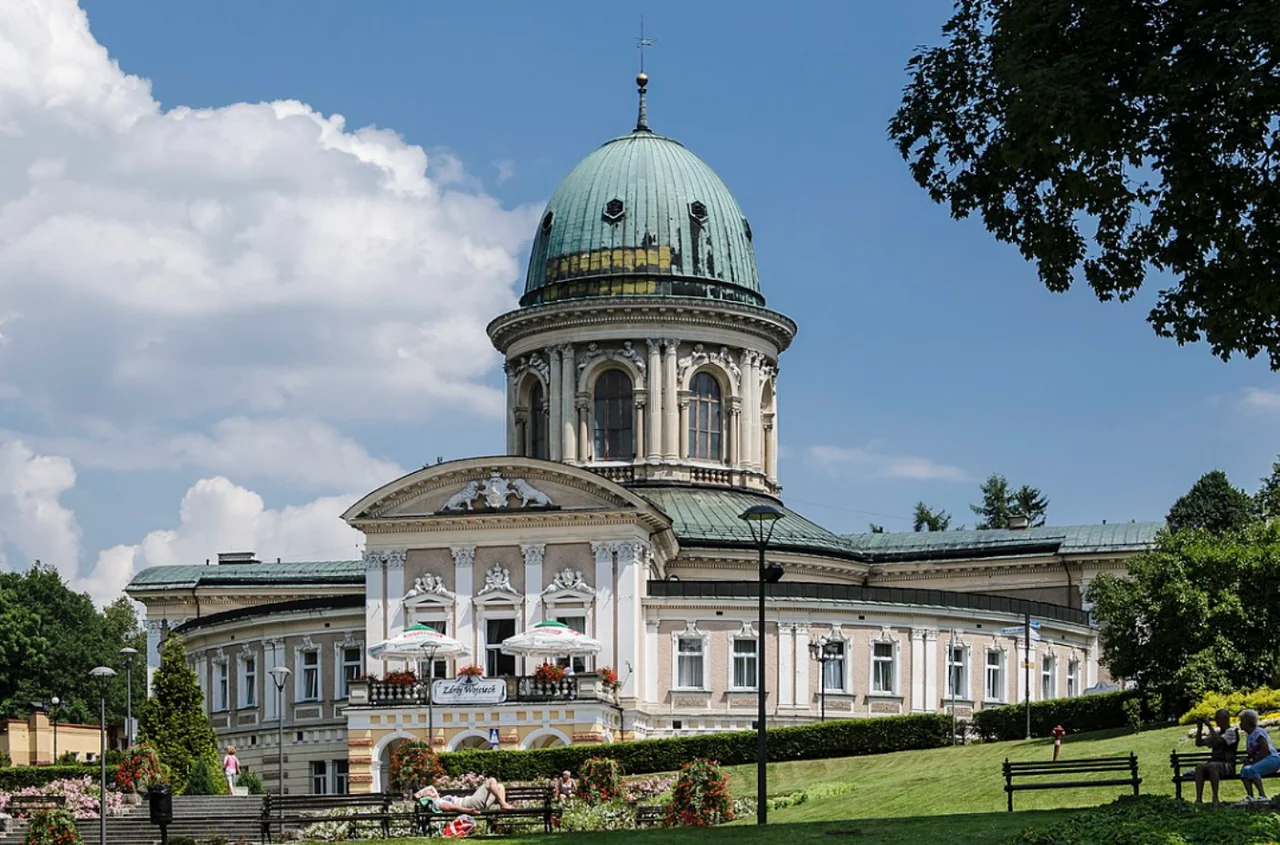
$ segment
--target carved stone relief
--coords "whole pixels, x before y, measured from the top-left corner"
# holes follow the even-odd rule
[[[511,497],[520,498],[520,507],[541,506],[549,506],[553,504],[546,494],[536,489],[523,478],[506,479],[495,469],[486,481],[472,480],[445,502],[442,511],[458,512],[475,510],[478,499],[481,506],[493,510],[508,509]]]

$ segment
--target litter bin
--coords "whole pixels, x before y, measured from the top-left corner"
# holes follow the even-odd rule
[[[172,787],[167,784],[156,784],[148,787],[148,798],[150,822],[160,827],[161,837],[161,845],[168,845],[167,827],[173,820],[173,796]]]

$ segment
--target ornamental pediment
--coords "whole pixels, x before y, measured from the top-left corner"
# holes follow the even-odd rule
[[[592,473],[546,462],[514,458],[500,459],[473,459],[428,467],[394,482],[367,496],[343,515],[351,523],[369,519],[416,517],[454,519],[471,517],[534,516],[556,512],[642,508],[649,510],[648,504],[623,488]]]

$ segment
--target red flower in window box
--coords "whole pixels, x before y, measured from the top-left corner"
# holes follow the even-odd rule
[[[417,682],[416,676],[412,671],[400,670],[387,672],[384,678],[384,682],[388,684],[402,686],[411,686]]]
[[[610,666],[604,666],[599,668],[598,673],[604,684],[609,688],[616,687],[618,683],[618,676],[616,671]]]
[[[461,677],[471,677],[478,678],[483,677],[484,673],[483,667],[477,664],[471,664],[460,667],[456,673]]]
[[[534,672],[534,678],[538,681],[544,683],[553,683],[558,682],[564,679],[566,673],[564,667],[554,664],[542,664],[537,667]]]

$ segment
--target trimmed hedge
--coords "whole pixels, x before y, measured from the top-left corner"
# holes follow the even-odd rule
[[[616,758],[628,775],[678,771],[685,762],[697,758],[713,760],[725,766],[752,763],[756,758],[756,732],[738,732],[615,743],[606,745],[579,745],[521,751],[464,750],[439,755],[446,775],[454,777],[470,772],[496,777],[503,781],[528,781],[553,778],[566,769],[575,772],[591,757]],[[864,755],[947,746],[951,743],[951,717],[929,713],[925,715],[836,720],[818,724],[768,730],[769,761],[803,760]]]
[[[1137,698],[1137,691],[1123,691],[1071,698],[1065,698],[1031,703],[1032,737],[1046,737],[1051,735],[1052,728],[1059,724],[1072,733],[1128,727],[1128,720],[1123,708],[1125,701]],[[983,741],[1000,741],[1024,739],[1026,734],[1026,712],[1025,703],[977,710],[970,719],[973,727]]]
[[[13,792],[26,788],[42,786],[55,780],[66,779],[76,779],[88,776],[93,778],[96,784],[101,772],[99,764],[79,764],[81,765],[15,766],[0,768],[0,792]],[[118,766],[107,765],[107,778],[109,787],[115,784]]]

